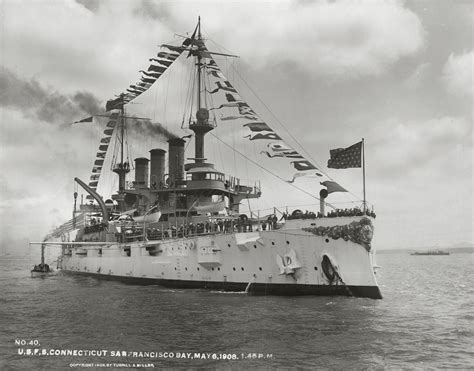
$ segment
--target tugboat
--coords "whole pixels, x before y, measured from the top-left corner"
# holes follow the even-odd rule
[[[341,295],[382,299],[374,273],[375,251],[371,244],[375,214],[367,208],[365,197],[361,208],[326,212],[324,208],[333,206],[325,201],[331,192],[346,192],[309,159],[282,139],[243,99],[215,61],[214,56],[229,58],[236,56],[208,50],[201,34],[200,20],[193,33],[178,45],[163,45],[146,71],[141,71],[140,80],[115,98],[107,101],[106,110],[108,119],[89,181],[75,180],[89,195],[76,211],[77,192],[74,193],[73,219],[58,228],[42,244],[61,245],[60,269],[64,272],[141,284],[157,284],[169,287],[240,291],[252,294],[300,295]],[[260,181],[246,184],[236,176],[225,174],[205,157],[205,136],[209,133],[226,146],[233,147],[212,133],[218,122],[240,122],[239,129],[249,131],[243,139],[261,146],[261,156],[268,161],[280,161],[283,166],[292,166],[293,179],[283,183],[301,191],[293,182],[303,176],[319,176],[323,186],[318,195],[306,193],[319,201],[319,211],[305,211],[277,205],[269,211],[250,209],[250,202],[262,196]],[[133,166],[125,149],[127,121],[135,119],[126,115],[125,106],[150,88],[181,57],[195,69],[190,86],[194,92],[188,95],[186,113],[181,126],[187,132],[185,136],[168,135],[168,148],[151,148],[149,158],[139,157],[134,160],[135,179],[131,184],[126,178]],[[104,201],[97,189],[105,159],[111,159],[112,169],[118,176],[118,191]],[[348,148],[331,151],[331,158],[343,153],[341,162],[334,161],[331,167],[343,166],[348,154],[359,160],[345,167],[360,167],[361,143]],[[185,164],[185,149],[190,142],[194,144],[194,154]],[[116,154],[108,155],[109,144],[115,137]],[[243,203],[249,204],[249,213],[241,210]],[[270,172],[259,162],[253,162],[263,170]],[[279,205],[284,205],[283,194]]]
[[[31,277],[43,277],[52,275],[55,273],[51,267],[47,264],[45,262],[44,253],[46,245],[47,244],[42,244],[41,247],[41,263],[34,266],[34,267],[31,271]]]

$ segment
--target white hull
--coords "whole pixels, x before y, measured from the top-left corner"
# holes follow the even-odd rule
[[[175,287],[198,287],[228,290],[247,290],[248,292],[293,295],[301,294],[328,295],[346,295],[376,298],[382,298],[374,274],[373,253],[360,244],[340,238],[336,239],[318,235],[302,230],[306,227],[345,224],[358,218],[334,218],[289,220],[282,229],[241,233],[215,234],[167,239],[156,241],[141,241],[121,244],[112,242],[106,246],[77,246],[65,250],[61,263],[62,271],[92,275],[144,284],[155,283]],[[321,266],[324,256],[328,257],[337,272],[336,278],[330,281]]]

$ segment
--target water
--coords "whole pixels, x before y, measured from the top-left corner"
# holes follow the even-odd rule
[[[171,290],[153,286],[134,286],[82,277],[60,275],[43,279],[29,277],[32,259],[16,259],[0,257],[0,369],[65,369],[82,362],[94,368],[99,364],[139,366],[153,365],[157,368],[280,368],[379,369],[474,368],[474,293],[473,254],[453,254],[449,256],[411,256],[407,254],[390,255],[378,255],[379,272],[378,277],[384,300],[338,297],[258,297],[237,293],[224,293],[195,290]],[[39,341],[39,349],[108,350],[107,356],[33,356],[19,355],[17,350],[36,347],[15,345],[15,340]],[[175,358],[137,357],[129,353],[124,357],[110,357],[111,351],[172,352]],[[235,354],[236,360],[190,359],[176,358],[181,353],[213,353],[217,358]],[[262,359],[251,359],[261,354]]]

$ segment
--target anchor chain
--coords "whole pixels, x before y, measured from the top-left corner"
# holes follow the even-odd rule
[[[339,282],[344,286],[347,291],[347,292],[350,296],[354,296],[353,295],[347,284],[345,283],[335,268],[334,270],[335,274],[338,279]]]

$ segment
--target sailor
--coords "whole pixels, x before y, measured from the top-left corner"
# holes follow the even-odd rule
[[[275,214],[274,216],[273,214],[272,221],[272,225],[273,229],[276,229],[278,219]]]

